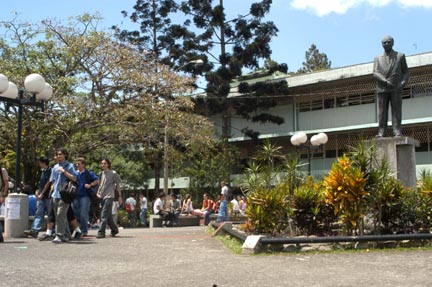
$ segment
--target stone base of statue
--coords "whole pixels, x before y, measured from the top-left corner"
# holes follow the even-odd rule
[[[379,161],[385,159],[389,166],[390,170],[395,177],[401,181],[404,186],[414,189],[416,189],[416,168],[415,147],[419,147],[419,142],[413,138],[407,137],[384,137],[380,138],[376,138],[372,141],[375,146],[377,156]]]

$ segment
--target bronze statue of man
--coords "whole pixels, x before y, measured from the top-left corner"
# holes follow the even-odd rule
[[[402,111],[402,100],[401,96],[403,87],[405,86],[409,79],[408,68],[404,54],[393,50],[394,40],[391,36],[385,36],[382,40],[382,45],[384,49],[384,53],[376,57],[374,61],[373,76],[376,81],[376,87],[378,102],[378,107],[379,127],[377,137],[384,137],[387,126],[389,102],[391,104],[392,116],[392,121],[393,135],[397,137],[402,135],[401,129]]]

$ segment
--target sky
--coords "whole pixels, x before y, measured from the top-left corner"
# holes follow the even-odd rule
[[[432,40],[430,28],[432,24],[432,0],[273,0],[272,8],[266,19],[274,22],[279,29],[278,36],[271,41],[272,58],[280,63],[287,63],[290,71],[295,71],[301,67],[305,57],[305,52],[314,43],[320,51],[326,53],[333,67],[339,67],[353,65],[373,61],[374,57],[382,52],[381,42],[382,36],[389,35],[394,36],[395,42],[394,49],[409,55],[423,53],[432,51]],[[19,21],[36,23],[42,20],[55,18],[66,23],[68,17],[80,15],[87,12],[92,14],[97,12],[104,18],[100,26],[108,28],[115,24],[125,29],[131,30],[136,28],[129,20],[121,15],[121,10],[132,11],[135,0],[0,0],[0,21],[8,21],[16,17]],[[243,14],[254,0],[224,0],[227,12],[232,15]]]

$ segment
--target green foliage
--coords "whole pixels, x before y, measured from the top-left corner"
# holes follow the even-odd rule
[[[118,213],[119,226],[126,227],[128,227],[128,214],[125,210],[121,209],[120,210],[119,208]]]
[[[285,157],[285,158],[282,170],[284,175],[283,177],[283,181],[287,183],[288,183],[290,194],[293,194],[295,188],[300,186],[305,179],[307,174],[299,169],[301,165],[300,159],[298,155],[296,154],[290,154]]]
[[[293,206],[291,215],[294,220],[296,227],[300,230],[301,234],[305,234],[309,235],[314,234],[330,233],[330,224],[335,218],[334,213],[330,206],[326,204],[324,194],[325,196],[325,189],[322,182],[315,183],[312,177],[308,177],[306,181],[297,187],[295,189],[292,198],[292,204]]]
[[[204,193],[208,192],[213,199],[220,191],[219,183],[223,180],[228,181],[234,167],[238,166],[239,156],[238,151],[233,147],[228,145],[227,141],[212,141],[206,146],[201,145],[197,146],[192,145],[188,147],[185,154],[189,162],[185,167],[181,169],[181,174],[189,176],[190,180],[189,185],[189,190],[193,197],[193,200],[201,200]]]
[[[73,17],[67,25],[54,21],[45,20],[39,27],[15,21],[2,23],[1,31],[11,36],[0,42],[0,51],[2,58],[0,70],[16,83],[23,83],[25,75],[35,71],[44,76],[54,89],[53,99],[47,103],[44,111],[37,111],[31,107],[24,107],[23,136],[23,174],[25,183],[36,184],[38,168],[36,158],[42,155],[52,156],[56,147],[67,147],[72,160],[76,155],[83,155],[91,162],[99,161],[101,155],[107,155],[125,169],[124,176],[132,185],[142,184],[146,176],[142,174],[147,170],[149,163],[156,165],[160,160],[160,152],[163,148],[163,135],[161,131],[164,126],[169,138],[169,161],[173,162],[176,151],[196,140],[203,145],[210,137],[209,133],[210,125],[207,119],[193,113],[194,105],[190,98],[183,96],[190,86],[191,80],[174,73],[171,68],[154,61],[151,55],[146,54],[137,48],[114,39],[112,34],[97,29],[99,16],[86,15]],[[0,139],[9,160],[13,160],[16,141],[17,111],[15,107],[0,106],[0,131],[8,136]],[[161,95],[176,95],[168,104],[160,99]],[[130,154],[121,153],[125,160],[116,159],[116,154],[125,149],[130,149]],[[154,86],[158,87],[156,94]]]
[[[328,175],[324,179],[325,189],[326,187],[325,196],[326,202],[332,206],[336,215],[338,216],[345,226],[349,235],[356,231],[359,225],[360,220],[364,215],[366,207],[366,201],[369,194],[365,189],[366,180],[362,171],[359,167],[354,166],[349,158],[345,157],[338,159],[333,165]]]
[[[288,216],[289,204],[288,200],[289,194],[289,188],[282,184],[271,189],[265,188],[258,188],[253,191],[248,193],[248,205],[246,210],[246,214],[251,224],[252,233],[262,233],[275,235],[286,229],[288,222]]]
[[[303,67],[297,71],[298,74],[302,74],[310,72],[328,69],[330,69],[331,65],[331,61],[329,61],[327,56],[325,53],[321,53],[315,44],[312,44],[310,48],[305,53],[305,62],[302,63]]]
[[[208,95],[206,107],[213,113],[220,113],[223,119],[222,124],[222,137],[227,138],[229,134],[228,121],[233,106],[238,106],[235,110],[241,115],[253,121],[282,123],[284,118],[266,113],[267,109],[276,105],[276,102],[264,96],[287,94],[286,82],[257,84],[248,95],[252,97],[245,101],[225,101],[230,91],[230,84],[241,75],[244,68],[251,69],[259,67],[260,60],[267,59],[266,68],[269,72],[282,71],[286,72],[287,66],[270,60],[271,51],[270,46],[271,38],[277,34],[277,29],[273,22],[264,20],[270,9],[272,1],[267,0],[255,1],[242,15],[236,12],[234,17],[229,20],[230,11],[225,10],[224,1],[218,0],[151,1],[147,0],[138,0],[132,13],[122,12],[124,16],[128,18],[139,27],[133,30],[124,30],[114,27],[116,34],[120,39],[154,55],[157,60],[177,69],[199,76],[203,76],[207,82],[206,91]],[[245,127],[243,132],[248,136],[257,139],[257,133]],[[202,59],[205,64],[198,66],[186,64],[193,60]]]

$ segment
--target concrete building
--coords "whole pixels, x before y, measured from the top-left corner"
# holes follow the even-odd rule
[[[367,63],[293,76],[278,73],[244,80],[252,82],[257,81],[287,81],[289,89],[289,95],[277,97],[278,105],[267,112],[284,117],[285,121],[282,125],[252,123],[238,117],[232,117],[228,119],[230,134],[229,142],[240,147],[244,158],[252,156],[256,149],[256,144],[242,135],[241,129],[247,127],[259,132],[261,139],[269,139],[283,147],[285,152],[300,152],[304,159],[306,155],[306,150],[297,150],[290,142],[290,138],[298,131],[303,131],[310,136],[324,131],[328,136],[328,142],[320,149],[313,152],[311,168],[312,174],[317,175],[328,171],[337,157],[342,155],[351,146],[355,146],[358,141],[370,139],[376,135],[378,124],[375,85],[372,75],[373,63]],[[431,141],[432,131],[432,53],[418,54],[406,57],[410,72],[410,81],[403,91],[403,118],[402,123],[403,135],[411,137],[419,141],[420,145],[416,150],[417,170],[432,167]],[[234,83],[228,100],[233,99],[240,99],[249,95],[239,94],[237,90],[238,83]],[[211,115],[211,119],[219,130],[222,124],[221,115]],[[388,135],[391,135],[391,122],[389,122]]]

